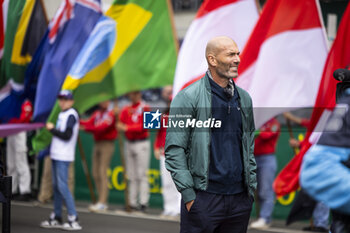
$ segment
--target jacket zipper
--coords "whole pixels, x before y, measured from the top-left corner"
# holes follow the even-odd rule
[[[245,138],[246,140],[246,145],[248,145],[247,148],[246,155],[245,157],[243,152],[243,157],[245,165],[244,164],[245,177],[247,188],[248,194],[249,192],[249,188],[250,184],[249,177],[249,171],[246,170],[249,169],[249,150],[248,152],[250,145],[250,141],[248,141],[248,137],[246,136]],[[243,121],[246,123],[244,124],[242,119],[243,131],[243,139],[246,134],[247,135],[247,133],[245,132],[247,128],[246,125],[247,121]],[[244,111],[242,111],[244,119],[246,116],[246,115]],[[244,145],[241,146],[244,147]]]
[[[208,147],[208,162],[206,178],[206,185],[205,190],[207,190],[209,183],[209,175],[210,159],[210,154],[211,138],[211,130],[209,127],[209,138],[208,142],[209,140]],[[210,118],[212,118],[212,108],[211,93],[209,95],[210,111]]]

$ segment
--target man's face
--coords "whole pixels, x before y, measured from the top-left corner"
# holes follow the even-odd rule
[[[135,104],[139,102],[140,100],[141,102],[142,95],[140,91],[133,91],[135,92],[130,92],[128,95],[129,98],[132,103]]]
[[[59,98],[58,101],[58,103],[60,107],[63,111],[68,109],[72,107],[74,103],[74,100],[67,99],[63,98]]]
[[[99,107],[104,110],[108,109],[109,104],[109,100],[105,101],[104,101],[100,103],[99,102]]]
[[[165,101],[170,102],[172,95],[172,86],[165,86],[162,91],[162,97]]]
[[[232,43],[224,43],[221,49],[215,57],[217,62],[216,64],[217,64],[215,68],[217,73],[220,77],[229,79],[232,78],[237,78],[238,76],[238,66],[240,62],[240,58],[239,57],[240,53],[238,48],[236,44],[232,41]]]

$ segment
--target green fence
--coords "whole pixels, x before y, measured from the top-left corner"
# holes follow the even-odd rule
[[[110,192],[109,197],[109,203],[122,204],[124,203],[124,192],[125,184],[123,180],[123,168],[120,161],[119,144],[116,140],[116,149],[112,160],[110,169],[108,171]],[[152,150],[150,168],[148,174],[151,195],[150,198],[150,207],[162,208],[161,183],[159,168],[159,161],[154,158]],[[75,196],[77,200],[85,200],[90,201],[90,195],[86,179],[84,174],[79,150],[77,148],[75,167]],[[293,150],[288,146],[289,134],[286,127],[282,127],[277,149],[278,173],[293,156]],[[289,195],[283,197],[277,200],[276,203],[273,215],[274,218],[285,219],[287,216],[295,198],[295,194],[294,192]],[[91,155],[93,144],[93,140],[92,135],[80,131],[80,135],[90,171],[91,171]],[[293,132],[295,137],[303,134],[305,130],[301,128],[293,128]],[[155,138],[155,133],[154,130],[151,134],[152,146]],[[252,214],[255,215],[255,209]]]

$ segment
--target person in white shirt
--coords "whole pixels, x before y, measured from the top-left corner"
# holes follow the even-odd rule
[[[42,222],[40,227],[49,228],[62,228],[66,230],[81,230],[82,228],[78,221],[78,217],[75,206],[74,199],[68,187],[68,172],[69,164],[74,161],[75,151],[79,128],[79,117],[77,111],[71,107],[74,105],[73,94],[68,90],[62,90],[58,96],[59,107],[63,110],[59,113],[55,128],[54,123],[48,122],[46,125],[46,129],[50,131],[53,135],[50,150],[50,154],[52,161],[52,179],[54,194],[54,211],[50,216],[49,220]],[[63,200],[67,208],[68,216],[68,222],[62,225],[62,212]]]

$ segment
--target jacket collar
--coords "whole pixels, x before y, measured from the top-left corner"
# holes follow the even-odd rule
[[[206,88],[209,94],[210,92],[211,94],[211,89],[210,80],[209,82],[210,76],[209,78],[207,71],[206,73],[203,79],[204,79],[204,83]],[[237,90],[238,98],[239,102],[241,102],[240,94],[241,90],[238,88],[237,87],[234,81],[233,80],[234,89]]]

